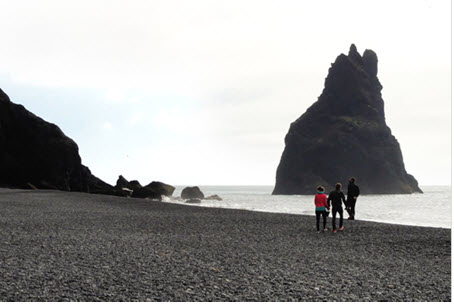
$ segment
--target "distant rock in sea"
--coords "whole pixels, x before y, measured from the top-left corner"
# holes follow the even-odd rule
[[[346,187],[349,177],[356,177],[361,193],[390,194],[422,192],[415,178],[406,172],[400,147],[398,142],[385,122],[384,103],[381,94],[382,86],[377,77],[377,55],[371,50],[365,50],[362,57],[357,51],[356,46],[352,44],[348,55],[340,54],[332,65],[325,81],[325,87],[320,97],[302,116],[292,123],[285,139],[285,147],[276,173],[276,183],[273,194],[314,194],[317,186],[321,185],[330,190],[336,182],[342,182]]]
[[[55,189],[69,191],[77,191],[97,193],[105,193],[111,191],[112,186],[104,182],[92,174],[88,168],[81,163],[77,144],[63,133],[59,127],[46,121],[26,110],[24,106],[13,103],[4,92],[0,89],[0,186],[23,188],[30,188],[30,184],[39,189]]]
[[[216,194],[214,195],[212,195],[204,198],[204,200],[215,200],[222,201],[223,199]]]
[[[186,187],[182,190],[181,195],[182,198],[185,199],[200,199],[198,200],[204,199],[204,195],[200,188],[196,186],[192,187]]]

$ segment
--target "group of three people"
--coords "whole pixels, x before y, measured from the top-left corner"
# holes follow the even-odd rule
[[[345,195],[341,190],[342,186],[339,182],[335,186],[335,190],[331,191],[328,197],[328,199],[324,193],[325,189],[321,185],[317,189],[317,193],[315,197],[316,215],[316,226],[318,233],[320,230],[320,217],[323,217],[323,230],[327,232],[326,223],[326,219],[329,213],[332,203],[332,220],[333,232],[337,233],[336,224],[336,215],[339,214],[339,231],[344,230],[343,221],[343,213],[342,202],[345,204],[347,212],[349,213],[349,219],[354,221],[356,200],[360,193],[359,188],[355,183],[355,179],[353,176],[349,181],[347,196],[347,200],[345,200]]]

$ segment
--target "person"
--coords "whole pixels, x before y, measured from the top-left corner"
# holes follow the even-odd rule
[[[336,226],[336,214],[339,213],[339,230],[342,231],[344,230],[343,223],[343,214],[342,201],[345,205],[346,204],[345,197],[344,193],[341,190],[342,186],[340,183],[336,183],[335,188],[335,190],[331,191],[328,198],[327,203],[328,203],[328,207],[330,207],[332,202],[332,217],[333,233],[337,233]]]
[[[346,209],[349,215],[348,221],[349,220],[354,220],[355,214],[355,209],[356,201],[360,193],[359,187],[355,184],[355,180],[357,180],[353,177],[351,177],[349,181],[347,196],[347,200]]]
[[[317,193],[315,196],[314,202],[316,207],[316,224],[317,232],[320,232],[320,216],[324,217],[323,218],[323,231],[327,231],[326,224],[326,218],[328,214],[327,211],[329,211],[329,206],[328,206],[326,194],[324,194],[325,189],[321,186],[320,185],[317,189]]]

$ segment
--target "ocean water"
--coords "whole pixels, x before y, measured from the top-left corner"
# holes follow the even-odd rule
[[[356,206],[356,219],[362,220],[398,224],[450,228],[452,221],[452,201],[451,186],[420,186],[424,193],[389,195],[359,195]],[[214,201],[204,200],[199,204],[192,204],[207,207],[215,207],[239,209],[266,212],[311,215],[315,214],[314,195],[271,195],[274,186],[198,186],[206,196],[218,194],[224,201]],[[186,186],[177,186],[174,193],[175,197],[180,196],[182,189]],[[168,203],[183,203],[172,199]],[[349,216],[344,210],[344,218]]]

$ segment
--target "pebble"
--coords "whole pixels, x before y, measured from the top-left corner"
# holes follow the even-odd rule
[[[349,221],[347,230],[339,237],[328,234],[314,234],[315,217],[295,215],[253,212],[242,210],[208,208],[162,203],[150,204],[141,200],[73,192],[8,190],[0,189],[0,301],[52,301],[89,301],[164,301],[168,302],[207,301],[300,301],[355,301],[366,302],[389,301],[435,302],[451,300],[451,269],[445,265],[451,258],[451,230],[355,221]]]

